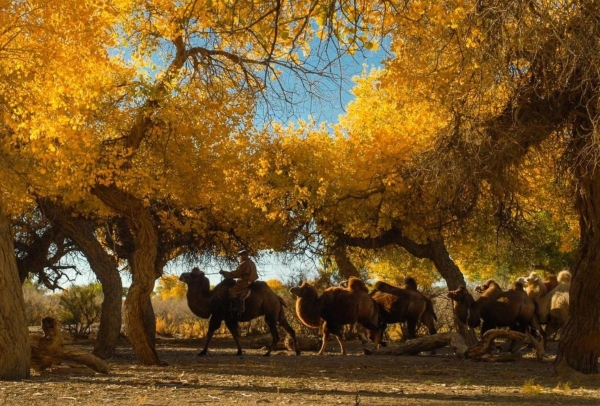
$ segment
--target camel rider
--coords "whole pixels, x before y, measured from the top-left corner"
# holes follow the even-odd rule
[[[244,302],[251,284],[258,279],[257,269],[255,264],[249,257],[247,249],[243,249],[238,252],[241,261],[235,271],[225,271],[221,270],[219,273],[225,278],[228,279],[237,278],[235,285],[231,286],[228,291],[231,302],[231,311],[239,316],[244,310]]]

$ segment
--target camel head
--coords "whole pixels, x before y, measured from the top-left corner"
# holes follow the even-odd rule
[[[448,293],[448,297],[452,300],[458,303],[468,303],[472,301],[472,297],[470,293],[468,291],[465,286],[461,285],[459,288],[453,291],[449,291]]]
[[[210,283],[204,272],[200,271],[200,268],[194,267],[191,272],[182,273],[179,278],[179,280],[185,283],[190,286],[198,287],[202,291],[210,291]]]
[[[571,274],[570,272],[565,270],[558,273],[557,279],[559,283],[566,284],[570,284],[571,282]]]
[[[523,281],[519,279],[517,279],[513,284],[512,288],[513,290],[517,290],[524,291],[525,289],[525,283],[523,283]]]
[[[313,286],[306,282],[303,282],[301,286],[294,287],[290,289],[290,293],[300,298],[314,298],[318,297],[318,294],[316,290]]]
[[[523,285],[524,287],[528,285],[527,278],[528,277],[522,276],[521,276],[516,279],[515,283],[519,283]]]
[[[541,277],[534,272],[532,272],[526,279],[527,284],[537,284],[542,283],[542,281]]]

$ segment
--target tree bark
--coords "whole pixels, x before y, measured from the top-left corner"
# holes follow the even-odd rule
[[[125,300],[124,317],[126,328],[126,333],[132,345],[133,350],[138,360],[145,365],[159,365],[160,361],[154,346],[155,337],[148,328],[148,305],[156,278],[161,275],[155,268],[158,238],[152,217],[139,199],[112,186],[97,186],[93,188],[93,193],[107,205],[125,218],[133,239],[134,249],[129,260],[132,274],[132,282]]]
[[[360,277],[360,274],[358,270],[351,261],[348,256],[347,249],[347,245],[339,245],[335,247],[333,252],[335,261],[339,271],[341,277],[346,280],[352,276],[356,277]]]
[[[97,339],[94,347],[93,354],[101,358],[107,359],[114,355],[121,329],[122,319],[122,282],[116,262],[105,250],[95,236],[95,225],[82,217],[73,217],[70,211],[47,199],[38,199],[38,203],[44,214],[66,237],[73,241],[86,257],[93,271],[102,285],[103,297],[102,310]]]
[[[600,306],[598,306],[598,293],[600,289],[600,171],[596,168],[584,167],[580,166],[576,172],[577,178],[577,194],[576,207],[579,213],[580,233],[579,257],[572,274],[572,278],[569,295],[569,316],[563,332],[555,362],[556,370],[572,369],[578,372],[586,374],[598,373],[598,359],[600,355]]]
[[[30,351],[24,301],[16,261],[12,234],[10,230],[10,222],[0,207],[0,380],[14,380],[25,379],[30,376]]]

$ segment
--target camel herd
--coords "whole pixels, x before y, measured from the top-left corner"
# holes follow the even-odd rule
[[[448,293],[448,297],[452,299],[455,313],[458,319],[463,323],[473,328],[481,326],[481,336],[489,329],[500,327],[508,327],[513,330],[521,332],[534,332],[545,338],[559,331],[566,322],[568,314],[571,274],[567,271],[562,271],[556,276],[552,275],[547,280],[543,280],[536,273],[532,273],[528,276],[518,278],[510,289],[503,291],[494,280],[490,280],[474,289],[481,295],[476,301],[464,286]],[[546,329],[541,329],[544,324]]]
[[[358,324],[367,331],[369,339],[378,347],[388,324],[406,323],[407,339],[415,338],[418,323],[423,324],[433,336],[436,332],[435,323],[437,319],[431,299],[418,291],[416,281],[410,277],[406,277],[404,286],[394,286],[384,282],[377,282],[370,292],[360,279],[352,277],[341,286],[328,288],[319,294],[316,288],[307,282],[289,290],[296,298],[296,313],[301,322],[307,327],[322,328],[322,344],[318,354],[323,354],[327,346],[329,335],[333,334],[338,340],[342,354],[347,354],[342,332],[344,326]],[[464,286],[448,293],[457,319],[472,328],[480,327],[482,336],[488,330],[500,327],[506,327],[519,332],[537,334],[544,337],[554,334],[564,325],[568,313],[570,272],[564,271],[544,281],[535,273],[519,278],[510,289],[504,290],[492,279],[474,289],[480,294],[476,301]],[[189,272],[182,274],[179,279],[188,285],[187,298],[190,309],[197,317],[210,319],[205,346],[198,355],[206,354],[212,336],[224,320],[236,343],[238,356],[242,354],[237,328],[238,321],[248,321],[264,315],[272,337],[272,341],[265,355],[269,355],[279,340],[277,326],[281,326],[291,338],[296,354],[300,355],[295,333],[285,317],[283,299],[270,289],[266,283],[258,281],[253,284],[243,312],[238,318],[229,312],[227,290],[232,281],[226,279],[211,290],[209,281],[203,272],[196,268]]]

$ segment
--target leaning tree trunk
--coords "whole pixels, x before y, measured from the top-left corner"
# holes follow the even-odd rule
[[[444,242],[441,238],[436,240],[430,240],[429,243],[431,250],[429,257],[442,277],[444,279],[449,290],[456,290],[461,285],[466,287],[466,283],[463,275],[456,263],[452,260]],[[468,346],[473,345],[478,342],[474,330],[470,328],[459,320],[454,312],[454,323],[458,331],[464,338]]]
[[[598,300],[598,292],[600,292],[600,171],[596,168],[585,167],[576,173],[578,185],[576,207],[579,213],[580,231],[580,243],[577,262],[574,268],[570,291],[569,316],[562,335],[555,363],[557,370],[570,369],[587,374],[598,373],[598,359],[600,355],[600,308]]]
[[[433,240],[429,239],[426,243],[418,243],[408,237],[404,236],[401,229],[393,227],[376,237],[370,238],[351,237],[346,235],[337,237],[340,241],[350,246],[354,246],[369,249],[373,249],[380,248],[391,245],[395,245],[403,248],[410,254],[418,258],[426,258],[432,261],[437,270],[445,281],[449,290],[455,290],[461,285],[466,286],[466,282],[462,273],[451,257],[442,238]],[[477,341],[474,331],[462,323],[455,316],[455,324],[459,333],[464,337],[467,344],[472,345]]]
[[[157,247],[158,239],[152,217],[139,199],[114,187],[108,186],[96,186],[93,191],[102,201],[125,218],[133,238],[134,250],[130,258],[130,264],[132,275],[132,282],[125,300],[124,317],[127,335],[132,345],[133,350],[138,360],[144,365],[159,365],[160,361],[154,346],[155,338],[147,328],[148,312],[148,305],[154,286],[155,281],[158,276],[155,270],[155,261],[157,254]]]
[[[0,380],[15,380],[28,378],[30,374],[30,352],[24,300],[17,268],[15,254],[9,220],[0,207]]]
[[[339,271],[341,277],[346,280],[352,276],[356,277],[360,277],[359,271],[354,265],[348,256],[347,247],[346,245],[339,245],[335,247],[333,252],[335,261]]]
[[[114,355],[121,329],[122,319],[122,282],[116,262],[105,250],[95,236],[95,224],[81,217],[73,217],[71,211],[47,199],[38,199],[38,203],[46,216],[65,236],[73,241],[86,257],[91,267],[101,284],[104,298],[102,303],[101,316],[98,333],[93,352],[98,357],[106,359]]]

